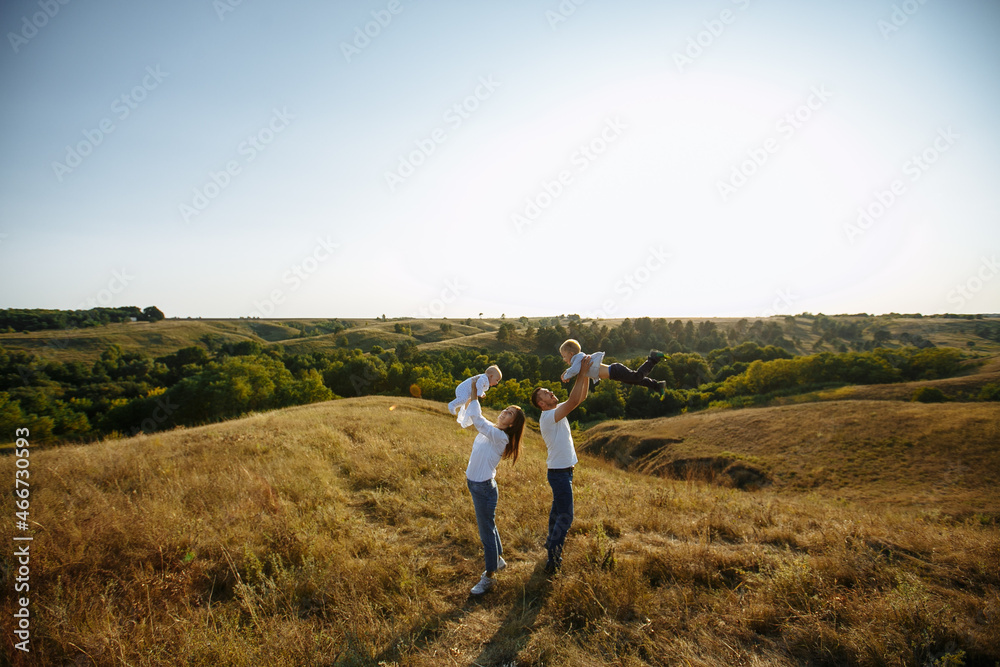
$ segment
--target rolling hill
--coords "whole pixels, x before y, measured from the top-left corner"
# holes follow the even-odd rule
[[[773,483],[736,488],[627,471],[584,452],[575,477],[576,513],[562,573],[546,578],[542,545],[551,495],[545,480],[543,443],[528,431],[518,465],[500,465],[498,521],[508,566],[496,589],[479,600],[468,595],[482,568],[481,549],[463,477],[473,435],[458,428],[442,404],[410,398],[364,397],[291,408],[207,426],[35,452],[31,457],[32,654],[16,656],[25,664],[424,665],[904,664],[993,665],[1000,657],[1000,530],[977,512],[994,512],[996,441],[989,441],[991,412],[951,405],[915,406],[857,401],[712,413],[594,428],[587,448],[633,456],[636,442],[672,439],[671,448],[690,457],[731,452],[771,475]],[[912,509],[934,500],[907,478],[916,472],[938,486],[949,513]],[[953,457],[945,449],[956,446],[962,469],[940,484]],[[845,457],[871,438],[870,455],[849,465]],[[1,458],[0,477],[14,479],[14,458]],[[1,525],[12,530],[12,496],[8,495]],[[11,619],[13,597],[3,597],[0,612]],[[645,453],[651,466],[667,445]],[[11,634],[5,633],[4,651],[13,656]],[[10,591],[14,569],[5,567],[5,585]],[[948,429],[974,435],[960,443]]]
[[[689,475],[737,485],[772,485],[779,489],[814,490],[834,497],[910,506],[931,512],[981,515],[1000,520],[1000,406],[996,403],[929,404],[893,401],[854,400],[826,402],[733,411],[714,411],[650,420],[605,423],[588,430],[580,445],[580,450],[605,457],[628,470],[683,479]]]
[[[321,327],[330,319],[168,319],[154,323],[140,322],[79,329],[0,333],[0,345],[8,350],[30,352],[55,361],[94,361],[113,343],[128,351],[143,351],[153,357],[165,355],[187,346],[205,346],[206,335],[223,342],[255,341],[263,345],[281,345],[291,353],[307,353],[345,346],[367,352],[375,345],[391,350],[401,341],[410,341],[426,352],[454,347],[483,348],[493,351],[509,350],[531,352],[535,345],[522,336],[525,330],[516,320],[476,319],[466,321],[437,319],[400,319],[388,320],[354,319],[338,320],[352,326],[338,334],[302,335],[302,328]],[[1000,354],[1000,343],[977,335],[974,329],[984,321],[930,317],[917,318],[836,316],[835,321],[846,324],[855,323],[868,329],[884,328],[894,340],[901,334],[922,337],[936,345],[951,346],[987,355]],[[800,354],[837,349],[832,345],[821,343],[819,334],[812,330],[808,320],[800,318],[791,323],[778,316],[763,320],[779,323]],[[518,325],[517,334],[507,343],[496,340],[496,331],[503,322]],[[726,331],[740,320],[734,318],[708,318]],[[611,327],[621,324],[622,319],[600,320],[600,325]],[[624,358],[646,353],[638,348],[619,355]],[[410,333],[395,332],[396,325],[409,327]],[[706,318],[686,318],[698,324]],[[442,324],[452,326],[447,332],[442,329]],[[534,318],[531,326],[537,326],[539,318]],[[996,317],[986,321],[994,325]],[[886,343],[891,348],[898,343]]]

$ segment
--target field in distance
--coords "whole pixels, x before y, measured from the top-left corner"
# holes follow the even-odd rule
[[[287,353],[323,352],[335,348],[358,348],[367,353],[374,345],[390,351],[403,341],[413,342],[424,352],[454,347],[483,348],[496,352],[507,350],[526,352],[536,351],[534,343],[524,335],[530,328],[537,329],[540,323],[554,318],[390,319],[307,319],[168,319],[157,322],[134,322],[79,329],[0,333],[0,346],[12,351],[29,352],[54,361],[95,361],[110,345],[118,345],[126,352],[143,352],[152,357],[162,356],[188,346],[205,346],[207,341],[227,342],[254,341],[264,345],[281,345]],[[1000,343],[975,334],[977,324],[995,322],[997,318],[975,320],[934,317],[874,317],[834,316],[838,323],[863,325],[866,330],[884,328],[893,341],[903,334],[921,337],[936,345],[954,347],[980,354],[1000,354]],[[810,319],[798,317],[793,323],[780,316],[768,318],[748,318],[750,324],[759,319],[780,324],[787,338],[794,342],[796,354],[811,354],[821,335],[811,329]],[[738,322],[740,318],[679,318],[684,322],[712,321],[725,332]],[[497,332],[503,324],[514,326],[514,334],[506,341],[498,340]],[[621,324],[622,319],[597,320],[597,325],[613,328]],[[567,326],[568,320],[561,317],[560,323]],[[548,354],[557,354],[557,350],[544,350]],[[898,346],[896,342],[887,342],[888,347]],[[594,320],[584,320],[586,327]]]

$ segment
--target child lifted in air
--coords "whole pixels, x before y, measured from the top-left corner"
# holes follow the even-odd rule
[[[465,429],[473,423],[471,416],[466,416],[466,408],[473,399],[482,398],[490,387],[496,386],[502,379],[502,373],[497,365],[490,365],[483,374],[474,375],[466,379],[456,387],[455,399],[449,403],[448,408],[452,415],[456,415],[458,423]]]
[[[666,356],[661,352],[652,350],[644,363],[635,371],[620,363],[603,364],[604,352],[595,352],[590,355],[592,362],[587,375],[595,383],[602,379],[609,379],[628,384],[646,387],[655,393],[663,395],[667,384],[663,381],[657,381],[647,377],[655,364]],[[563,373],[560,378],[562,382],[567,382],[579,373],[581,362],[585,355],[582,351],[580,343],[574,339],[568,339],[559,348],[562,358],[569,366]]]

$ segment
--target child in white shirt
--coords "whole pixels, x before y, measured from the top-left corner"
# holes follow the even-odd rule
[[[663,381],[657,381],[647,377],[655,364],[666,356],[661,352],[652,350],[644,363],[636,370],[632,370],[620,363],[603,364],[604,352],[594,352],[590,354],[592,362],[587,375],[595,383],[602,379],[610,379],[628,384],[646,387],[655,393],[663,395],[667,384]],[[574,339],[568,339],[559,348],[562,358],[569,366],[563,373],[560,378],[562,382],[567,382],[579,373],[580,363],[585,356],[578,341]]]
[[[448,408],[451,413],[457,417],[457,421],[464,429],[473,424],[471,416],[466,415],[466,408],[470,401],[483,397],[489,388],[497,385],[502,379],[502,373],[497,365],[490,365],[483,374],[475,375],[466,379],[456,387],[455,399],[449,403]]]

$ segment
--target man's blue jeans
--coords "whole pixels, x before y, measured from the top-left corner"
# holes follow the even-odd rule
[[[548,536],[546,543],[548,554],[548,559],[557,566],[561,565],[563,544],[574,517],[573,488],[572,490],[573,467],[563,469],[548,469],[547,478],[553,494],[553,501],[550,513]]]
[[[503,552],[500,536],[495,524],[495,513],[498,501],[498,488],[494,478],[483,482],[475,482],[467,480],[468,487],[472,496],[480,538],[484,547],[485,565],[486,572],[491,573],[497,571],[498,561]]]

